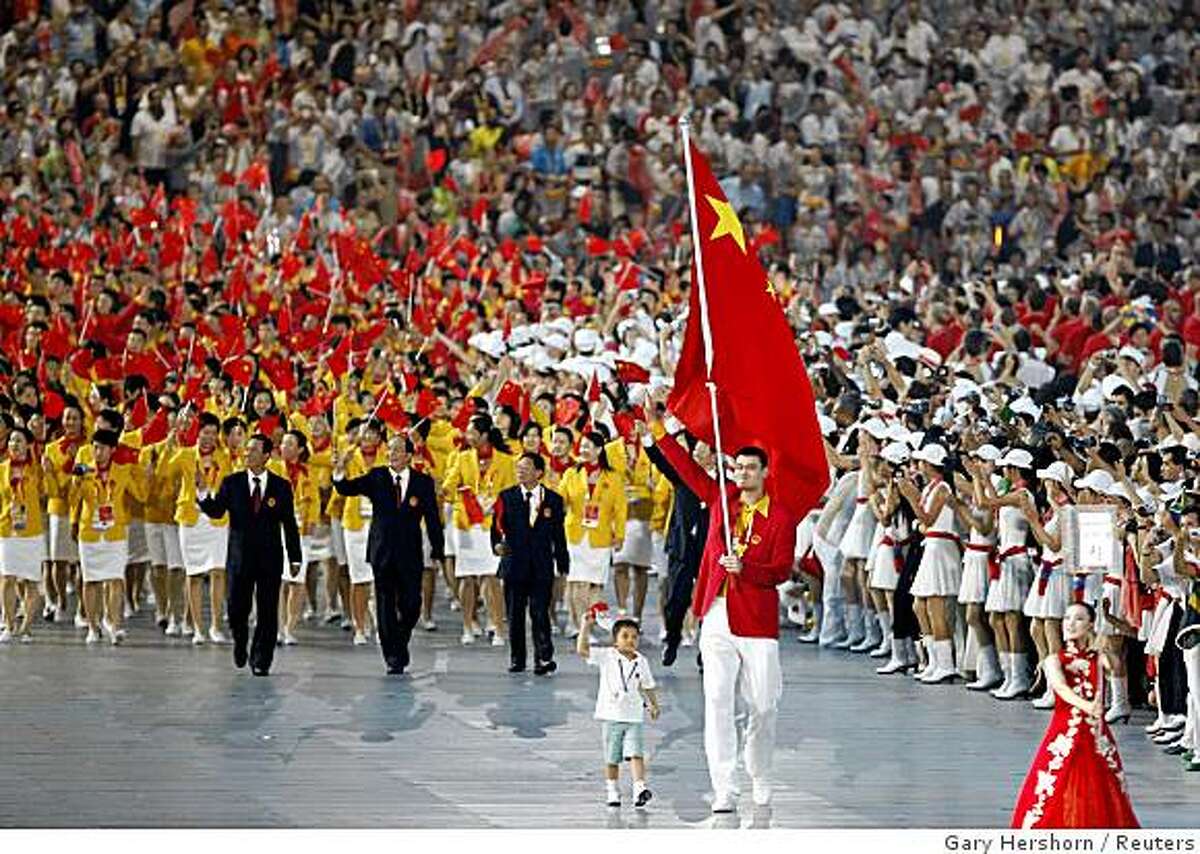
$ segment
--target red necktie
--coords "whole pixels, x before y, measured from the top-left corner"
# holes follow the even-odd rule
[[[256,516],[260,512],[262,500],[261,483],[258,478],[254,478],[254,485],[252,493],[252,502],[253,512]]]

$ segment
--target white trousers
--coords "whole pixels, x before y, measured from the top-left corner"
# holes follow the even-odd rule
[[[1188,739],[1193,750],[1200,749],[1200,644],[1183,652],[1183,656],[1186,672],[1188,692],[1187,701],[1187,720],[1186,727]]]
[[[718,597],[703,619],[700,646],[703,662],[703,686],[705,698],[705,748],[711,783],[717,798],[730,797],[736,791],[735,774],[737,764],[738,736],[735,721],[735,707],[738,697],[742,699],[748,713],[748,723],[745,735],[745,766],[752,780],[769,791],[778,705],[782,692],[782,680],[777,639],[733,636],[729,628],[725,598]]]

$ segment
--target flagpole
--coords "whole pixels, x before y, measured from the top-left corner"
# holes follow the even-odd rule
[[[716,386],[712,379],[713,349],[698,219],[688,117],[684,114],[679,121],[682,136],[688,192],[692,242],[696,273],[695,285],[699,288],[700,321],[703,339],[706,370],[714,435],[717,477],[721,498],[720,504],[722,515],[724,542],[726,554],[733,554],[733,550],[728,503],[726,499],[726,480],[722,457],[722,444]]]

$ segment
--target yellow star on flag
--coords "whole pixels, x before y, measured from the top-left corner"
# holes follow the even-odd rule
[[[715,240],[720,237],[728,235],[734,239],[744,254],[746,249],[743,229],[732,206],[727,201],[723,201],[706,194],[705,198],[709,202],[718,218],[718,222],[710,236],[710,240]]]

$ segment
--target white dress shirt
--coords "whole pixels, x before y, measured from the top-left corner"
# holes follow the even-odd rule
[[[528,505],[529,511],[528,521],[531,528],[535,525],[542,500],[540,485],[536,485],[531,489],[521,487],[525,499]]]

